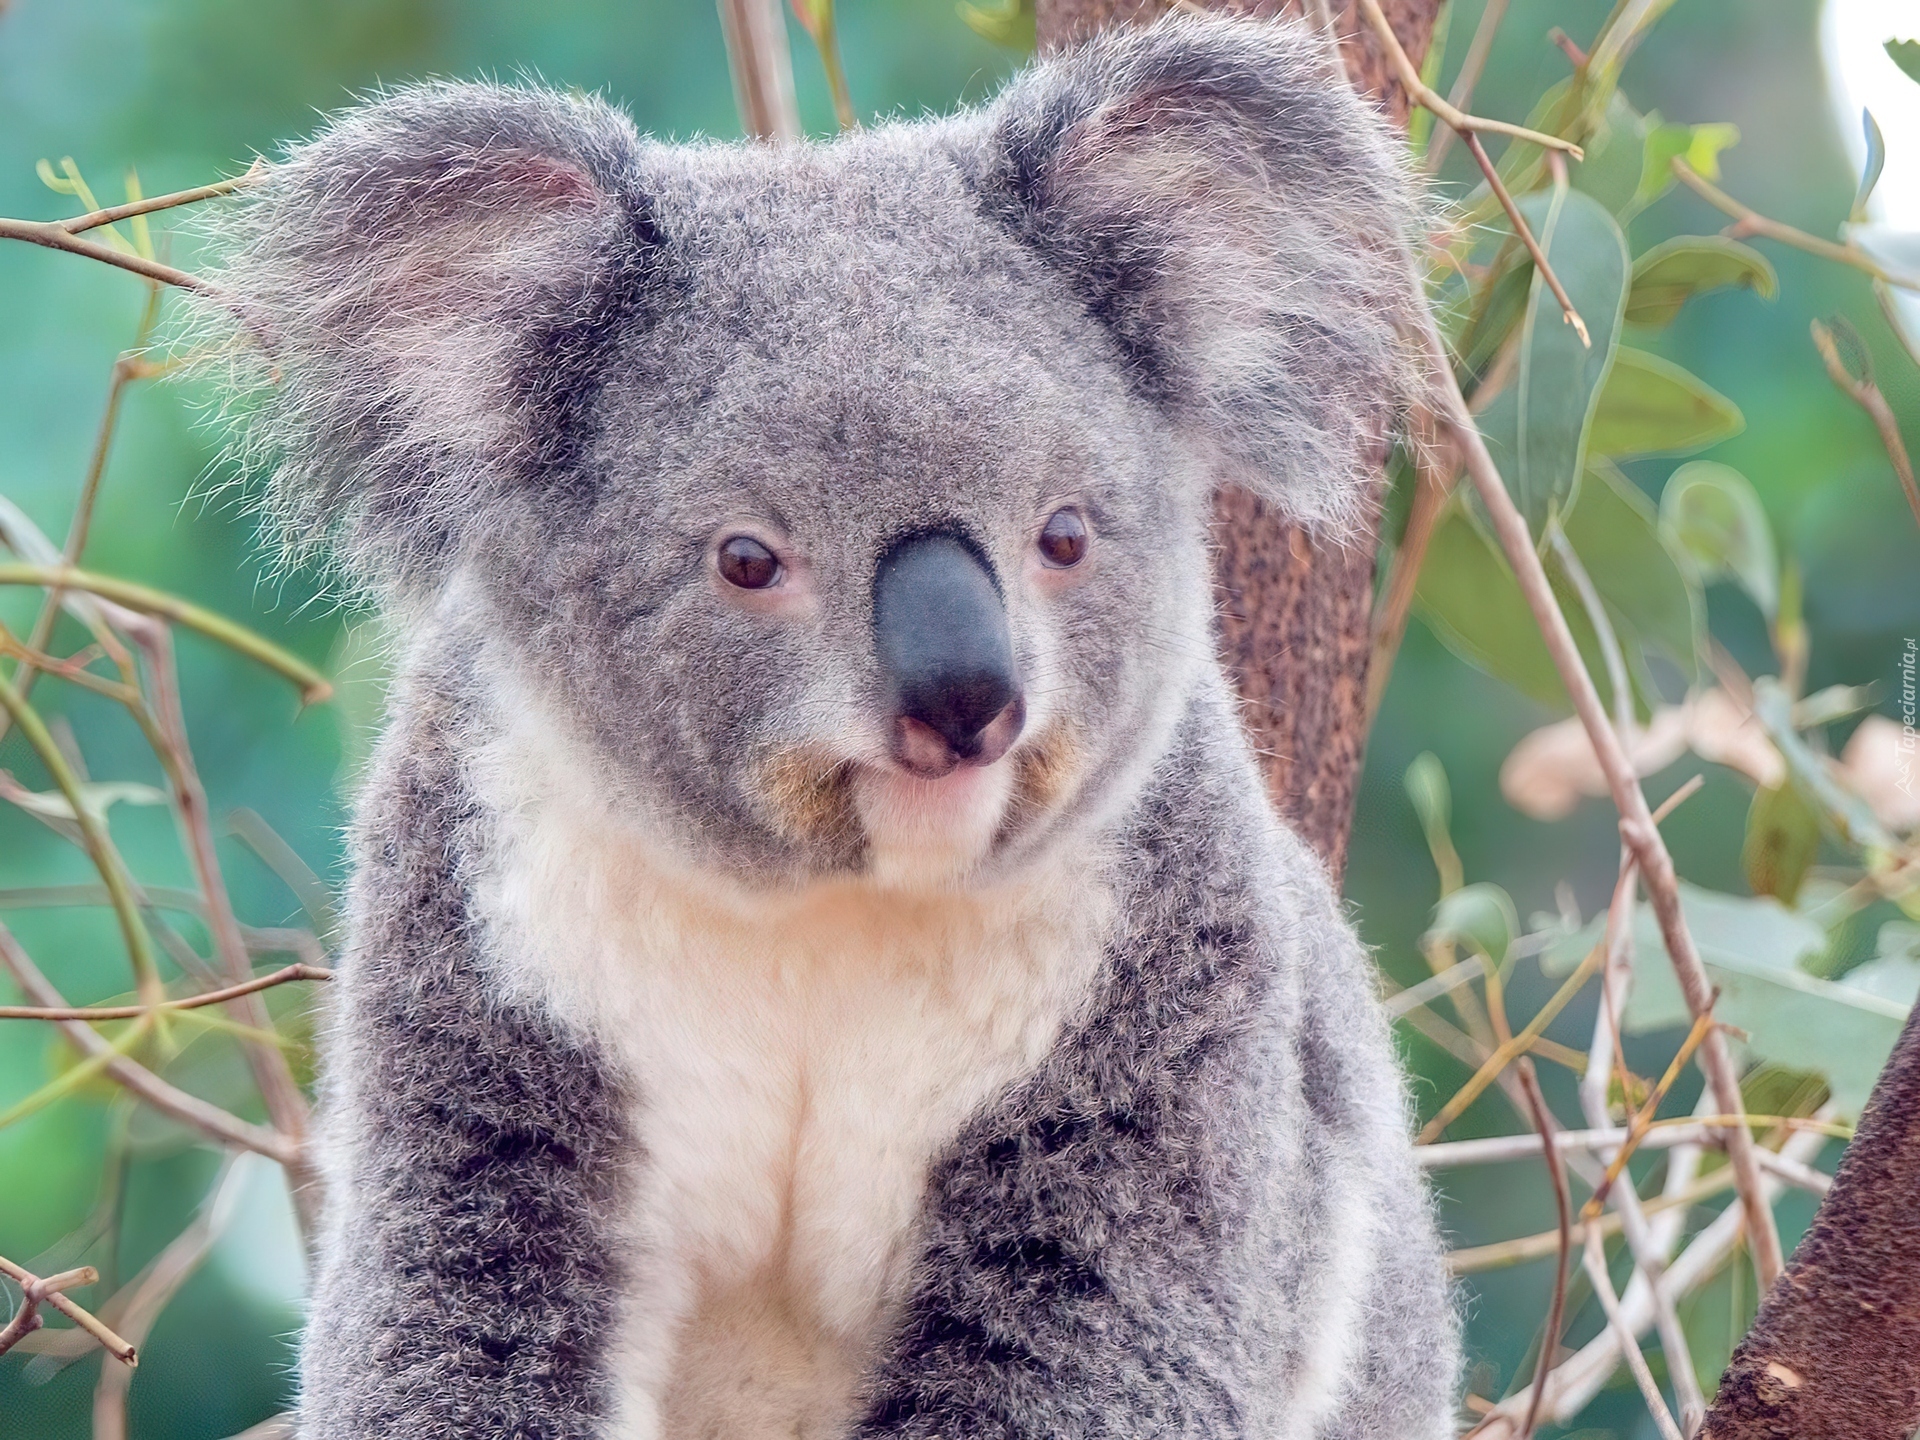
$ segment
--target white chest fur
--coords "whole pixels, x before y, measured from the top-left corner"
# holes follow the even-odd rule
[[[832,1438],[848,1425],[856,1382],[912,1263],[928,1162],[987,1099],[1034,1068],[1092,989],[1109,907],[1079,865],[993,890],[924,895],[836,881],[778,897],[754,896],[680,868],[592,801],[590,789],[547,765],[516,765],[505,812],[504,858],[478,895],[503,985],[599,1040],[631,1073],[639,1099],[632,1124],[646,1158],[630,1224],[636,1283],[615,1363],[623,1398],[618,1440]]]

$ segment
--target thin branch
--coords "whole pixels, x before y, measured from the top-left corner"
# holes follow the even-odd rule
[[[251,959],[214,848],[209,806],[193,760],[186,728],[169,631],[165,625],[143,617],[129,633],[146,657],[150,685],[154,695],[155,749],[171,784],[173,804],[187,852],[205,903],[207,924],[217,956],[236,990],[231,1002],[236,1020],[257,1031],[272,1032],[273,1022],[251,981]],[[253,1039],[242,1046],[273,1127],[285,1137],[297,1159],[287,1178],[303,1228],[311,1235],[318,1223],[319,1177],[305,1154],[308,1106],[283,1050],[277,1045]]]
[[[1820,238],[1760,214],[1718,188],[1686,163],[1685,158],[1677,155],[1670,163],[1674,176],[1736,222],[1724,232],[1735,238],[1761,235],[1821,257],[1859,269],[1883,283],[1911,290],[1920,290],[1920,276],[1887,270],[1864,249],[1855,243],[1840,244]]]
[[[1399,80],[1413,102],[1426,108],[1465,139],[1474,132],[1494,133],[1529,142],[1547,149],[1563,151],[1578,159],[1584,158],[1581,147],[1566,139],[1503,122],[1469,114],[1456,107],[1426,84],[1402,46],[1380,7],[1379,0],[1360,0],[1362,10],[1378,36]]]
[[[1870,375],[1855,378],[1842,360],[1831,329],[1817,319],[1811,322],[1812,338],[1835,385],[1852,398],[1872,419],[1901,484],[1916,520],[1920,524],[1920,489],[1895,416],[1884,396]]]
[[[15,239],[79,255],[138,275],[148,280],[201,293],[212,294],[214,289],[205,281],[168,265],[93,242],[71,233],[60,222],[39,222],[0,217],[0,239]]]
[[[180,1234],[111,1303],[116,1324],[138,1344],[144,1343],[156,1319],[180,1288],[206,1258],[231,1219],[243,1167],[230,1155],[191,1224]],[[128,1433],[126,1404],[131,1375],[124,1369],[103,1369],[96,1383],[92,1408],[93,1424],[91,1440],[126,1440]]]
[[[80,1021],[56,1021],[67,1038],[86,1055],[96,1061],[110,1077],[151,1106],[224,1145],[258,1153],[291,1169],[299,1159],[294,1146],[276,1131],[244,1121],[222,1109],[181,1090],[116,1051],[113,1044]],[[4,925],[0,927],[0,960],[23,992],[46,1008],[66,1008],[64,998],[39,970]]]
[[[801,133],[791,60],[781,0],[717,0],[738,113],[747,133],[763,141],[797,140]]]
[[[241,175],[230,179],[154,197],[139,199],[104,208],[57,223],[70,234],[76,234],[121,220],[224,196],[254,185],[265,178],[271,168],[261,156]]]
[[[1559,1246],[1559,1232],[1557,1228],[1484,1245],[1453,1250],[1446,1257],[1450,1272],[1457,1276],[1507,1267],[1555,1255]],[[1731,1173],[1724,1167],[1704,1177],[1694,1180],[1674,1193],[1644,1203],[1643,1214],[1653,1215],[1686,1210],[1733,1187]],[[1570,1229],[1573,1243],[1583,1243],[1588,1234],[1596,1232],[1606,1239],[1621,1233],[1624,1223],[1617,1209],[1589,1221],[1576,1220]],[[1537,1158],[1540,1145],[1537,1135],[1520,1136],[1532,1146],[1528,1159]]]
[[[1590,1229],[1586,1237],[1584,1265],[1621,1350],[1641,1392],[1643,1400],[1665,1440],[1685,1440],[1650,1372],[1636,1336],[1628,1324],[1609,1273],[1602,1240],[1597,1230]],[[1677,1373],[1674,1366],[1669,1365],[1670,1373]],[[1521,1433],[1527,1435],[1531,1423]]]
[[[49,1304],[93,1337],[110,1354],[129,1367],[137,1365],[137,1350],[90,1313],[62,1293],[64,1286],[77,1287],[97,1282],[98,1274],[89,1266],[44,1279],[0,1255],[0,1271],[18,1284],[26,1296],[21,1309],[0,1335],[0,1353],[10,1348],[42,1323],[38,1310],[40,1304]]]
[[[1440,1143],[1415,1148],[1416,1165],[1425,1170],[1514,1162],[1534,1157],[1538,1142],[1533,1134],[1516,1134]],[[1650,1151],[1697,1145],[1718,1146],[1730,1117],[1713,1115],[1657,1121],[1640,1142],[1639,1150]],[[1602,1153],[1622,1143],[1629,1133],[1623,1126],[1558,1132],[1555,1141],[1561,1150],[1571,1153]],[[1845,1139],[1851,1135],[1847,1127],[1801,1117],[1748,1114],[1741,1121],[1750,1126]],[[1819,1178],[1801,1187],[1823,1190],[1831,1179],[1820,1172],[1808,1172]],[[1770,1152],[1762,1149],[1757,1152],[1763,1162]]]
[[[1523,241],[1535,265],[1562,308],[1566,321],[1574,326],[1584,345],[1591,348],[1590,334],[1495,168],[1476,132],[1501,133],[1583,159],[1583,150],[1572,141],[1463,113],[1426,85],[1400,43],[1376,0],[1361,0],[1362,6],[1409,95],[1461,135],[1507,215],[1516,235]]]
[[[300,688],[302,704],[322,703],[332,695],[332,684],[309,664],[248,629],[178,597],[142,585],[65,566],[0,563],[0,585],[27,585],[84,591],[113,601],[127,608],[186,626],[222,643],[279,674]]]
[[[1609,1191],[1624,1171],[1631,1156],[1644,1136],[1666,1094],[1693,1053],[1715,1027],[1710,1011],[1695,1020],[1685,1041],[1672,1059],[1666,1071],[1634,1118],[1627,1137],[1608,1166],[1603,1180],[1587,1203],[1585,1213],[1588,1218],[1597,1213],[1604,1204]]]
[[[108,890],[138,987],[145,999],[156,1001],[160,998],[160,982],[150,943],[136,907],[125,868],[100,818],[88,807],[80,782],[39,715],[8,679],[0,676],[0,704],[30,744],[72,810],[83,845]]]
[[[333,978],[333,971],[304,964],[293,964],[267,975],[218,990],[161,1002],[155,1006],[133,1005],[81,1007],[51,1007],[0,1006],[0,1020],[77,1021],[88,1023],[139,1018],[153,1010],[169,1011],[188,1010],[225,1002],[294,981],[327,981]]]
[[[1540,1136],[1555,1198],[1557,1221],[1557,1262],[1549,1309],[1525,1418],[1520,1433],[1520,1440],[1531,1440],[1536,1428],[1545,1391],[1545,1379],[1553,1365],[1563,1331],[1572,1223],[1570,1199],[1562,1159],[1554,1139],[1555,1127],[1530,1060],[1522,1058],[1516,1068],[1534,1122]],[[1598,1236],[1589,1231],[1589,1244],[1598,1244]]]
[[[1521,1032],[1499,1044],[1487,1061],[1469,1082],[1459,1090],[1422,1130],[1416,1144],[1424,1145],[1436,1138],[1467,1108],[1506,1067],[1527,1053],[1532,1043],[1579,991],[1598,967],[1602,956],[1601,948],[1595,947]]]
[[[1449,105],[1463,112],[1469,107],[1473,93],[1491,50],[1496,34],[1508,8],[1508,0],[1488,0],[1480,16],[1469,48],[1447,98]],[[1431,138],[1425,159],[1425,168],[1429,174],[1437,173],[1448,144],[1456,132],[1450,128],[1442,128]]]
[[[1461,447],[1465,463],[1570,698],[1589,735],[1619,811],[1623,839],[1632,848],[1690,1013],[1696,1018],[1711,1009],[1712,990],[1680,906],[1675,869],[1625,750],[1605,711],[1550,586],[1525,520],[1519,513],[1467,408],[1430,312],[1422,307],[1417,319],[1438,393],[1438,413],[1453,431]],[[1755,1266],[1763,1285],[1770,1285],[1783,1267],[1779,1238],[1765,1194],[1751,1136],[1742,1125],[1728,1130],[1728,1157],[1738,1180]],[[1721,1033],[1710,1031],[1698,1054],[1722,1112],[1739,1116],[1744,1108],[1733,1060]]]
[[[1608,910],[1607,939],[1608,964],[1602,979],[1602,1003],[1597,1009],[1589,1056],[1589,1071],[1579,1090],[1582,1107],[1591,1125],[1606,1126],[1610,1119],[1606,1078],[1616,1064],[1625,1080],[1627,1068],[1619,1042],[1620,1022],[1633,981],[1634,944],[1631,920],[1637,880],[1637,863],[1623,845],[1617,882]],[[1659,1285],[1669,1250],[1652,1231],[1634,1183],[1614,1187],[1611,1199],[1639,1274],[1651,1288],[1656,1308],[1655,1320],[1682,1416],[1682,1428],[1691,1435],[1705,1414],[1705,1399],[1698,1382],[1689,1343],[1675,1307]],[[1624,1137],[1613,1158],[1629,1153],[1629,1141]],[[1647,1126],[1641,1126],[1633,1144],[1646,1139]],[[1655,813],[1656,823],[1680,793]],[[1630,1092],[1623,1083],[1623,1105],[1630,1104]]]
[[[1409,448],[1409,461],[1415,469],[1416,480],[1413,498],[1403,535],[1391,558],[1387,584],[1373,620],[1367,678],[1367,713],[1369,726],[1384,698],[1415,596],[1426,551],[1453,490],[1458,471],[1457,460],[1449,455],[1442,469],[1431,446],[1416,443]]]

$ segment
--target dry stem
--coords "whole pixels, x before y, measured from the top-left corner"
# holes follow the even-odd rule
[[[1519,513],[1466,406],[1430,313],[1423,308],[1417,319],[1437,388],[1438,413],[1454,432],[1468,471],[1605,773],[1618,810],[1623,838],[1633,851],[1690,1012],[1696,1019],[1711,1009],[1712,991],[1680,906],[1674,866],[1619,737],[1604,710],[1546,576],[1525,519]],[[1727,1135],[1728,1155],[1738,1183],[1757,1273],[1764,1287],[1783,1269],[1780,1246],[1749,1132],[1736,1126]],[[1731,1116],[1744,1112],[1738,1080],[1724,1037],[1716,1030],[1709,1032],[1699,1054],[1721,1110]]]
[[[1843,362],[1829,327],[1816,320],[1810,323],[1812,338],[1834,383],[1864,409],[1875,425],[1916,519],[1920,523],[1920,489],[1895,416],[1883,394],[1870,376],[1854,377]]]
[[[293,1170],[299,1159],[295,1145],[277,1131],[247,1122],[174,1086],[116,1050],[115,1046],[82,1021],[59,1021],[64,1035],[114,1080],[154,1108],[203,1133],[220,1144],[259,1153]],[[5,926],[0,924],[0,960],[23,992],[43,1007],[69,1009],[57,988],[42,974]]]
[[[1562,1158],[1554,1139],[1556,1129],[1539,1087],[1533,1065],[1524,1057],[1516,1067],[1532,1118],[1540,1136],[1556,1203],[1557,1225],[1557,1261],[1549,1308],[1526,1415],[1521,1428],[1521,1440],[1532,1440],[1545,1392],[1544,1383],[1557,1353],[1563,1330],[1572,1224],[1570,1200]],[[1590,1232],[1590,1243],[1598,1243],[1598,1237]]]
[[[304,964],[292,964],[270,974],[218,990],[162,1002],[153,1006],[136,1005],[75,1007],[0,1006],[0,1020],[13,1019],[95,1022],[138,1018],[155,1010],[188,1010],[225,1002],[293,981],[326,981],[334,978],[331,970]]]
[[[49,1304],[95,1338],[107,1352],[129,1367],[137,1365],[137,1350],[88,1311],[66,1297],[62,1290],[96,1283],[99,1275],[89,1266],[42,1278],[0,1255],[0,1272],[15,1281],[22,1289],[24,1298],[20,1309],[0,1334],[0,1353],[4,1353],[43,1323],[38,1311],[41,1304]]]
[[[1760,214],[1722,191],[1688,165],[1683,157],[1675,157],[1671,163],[1672,171],[1679,180],[1736,221],[1724,232],[1735,238],[1761,235],[1821,257],[1861,270],[1883,283],[1920,291],[1920,277],[1887,270],[1861,247],[1850,242],[1844,245],[1822,239]]]

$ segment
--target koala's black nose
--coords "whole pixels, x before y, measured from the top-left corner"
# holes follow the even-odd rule
[[[878,659],[893,689],[893,756],[910,771],[929,777],[945,774],[959,763],[990,764],[1004,754],[1018,734],[1025,718],[1004,605],[990,568],[971,546],[949,533],[912,536],[891,547],[880,559],[874,586],[874,621]]]

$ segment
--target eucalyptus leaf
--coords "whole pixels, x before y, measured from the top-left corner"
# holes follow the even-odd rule
[[[1920,83],[1920,40],[1909,39],[1903,40],[1890,39],[1884,43],[1886,52],[1900,70],[1914,80]]]
[[[1823,951],[1828,940],[1821,928],[1769,897],[1747,899],[1708,891],[1681,882],[1680,894],[1689,929],[1718,996],[1715,1017],[1748,1033],[1747,1048],[1756,1059],[1825,1076],[1841,1113],[1857,1116],[1899,1034],[1909,1005],[1858,986],[1816,978],[1800,966]],[[1637,1032],[1687,1024],[1691,1020],[1650,907],[1642,904],[1635,914],[1636,980],[1622,1023],[1627,1030]]]
[[[1539,274],[1533,276],[1519,342],[1520,348],[1513,382],[1482,415],[1482,428],[1510,492],[1536,534],[1569,501],[1585,463],[1588,430],[1617,345],[1628,276],[1628,255],[1621,229],[1601,203],[1578,190],[1524,196],[1518,204],[1591,335],[1590,347],[1566,320],[1557,299]]]
[[[1817,855],[1821,830],[1818,812],[1790,780],[1778,785],[1757,790],[1749,809],[1741,856],[1742,866],[1750,888],[1757,894],[1772,896],[1792,906]]]
[[[1684,453],[1711,445],[1742,431],[1745,419],[1733,402],[1681,367],[1654,354],[1624,346],[1619,350],[1593,412],[1588,446],[1593,455],[1620,456]]]
[[[1465,944],[1498,966],[1504,961],[1519,930],[1517,911],[1511,898],[1502,887],[1489,883],[1476,883],[1464,886],[1443,897],[1435,908],[1427,935],[1446,938]]]
[[[1735,579],[1770,620],[1776,614],[1779,600],[1779,567],[1774,539],[1764,508],[1750,483],[1737,471],[1720,463],[1699,461],[1679,467],[1669,479],[1661,496],[1660,517],[1663,529],[1678,548],[1691,557],[1705,583],[1727,578]]]
[[[1404,780],[1406,790],[1428,840],[1430,848],[1439,848],[1440,842],[1450,843],[1451,801],[1450,786],[1444,766],[1437,756],[1428,750],[1417,756],[1407,769]]]
[[[1434,529],[1416,586],[1416,603],[1424,620],[1448,649],[1470,664],[1543,703],[1562,709],[1566,703],[1564,688],[1504,555],[1476,526],[1462,505],[1454,504]]]
[[[1884,169],[1886,154],[1884,138],[1871,112],[1863,108],[1861,116],[1866,152],[1862,172],[1850,213],[1852,223],[1864,222],[1867,218],[1867,205]]]
[[[1662,196],[1675,182],[1671,164],[1675,158],[1684,158],[1689,167],[1709,180],[1719,179],[1719,154],[1739,142],[1741,137],[1737,126],[1725,123],[1709,123],[1700,125],[1664,124],[1652,126],[1646,136],[1641,177],[1633,208],[1636,213]]]
[[[1652,646],[1692,679],[1697,673],[1705,612],[1698,586],[1661,532],[1658,514],[1651,502],[1612,465],[1604,461],[1590,466],[1574,508],[1563,525],[1565,535],[1609,610],[1624,647]]]
[[[1585,159],[1572,168],[1570,182],[1573,188],[1591,196],[1616,216],[1627,214],[1633,209],[1642,175],[1648,128],[1645,119],[1615,90],[1599,125],[1583,142]]]
[[[1721,236],[1685,236],[1673,238],[1645,252],[1636,260],[1624,317],[1628,323],[1654,328],[1670,324],[1689,297],[1718,288],[1743,287],[1754,290],[1764,299],[1773,300],[1778,290],[1777,274],[1768,260],[1754,248]]]

